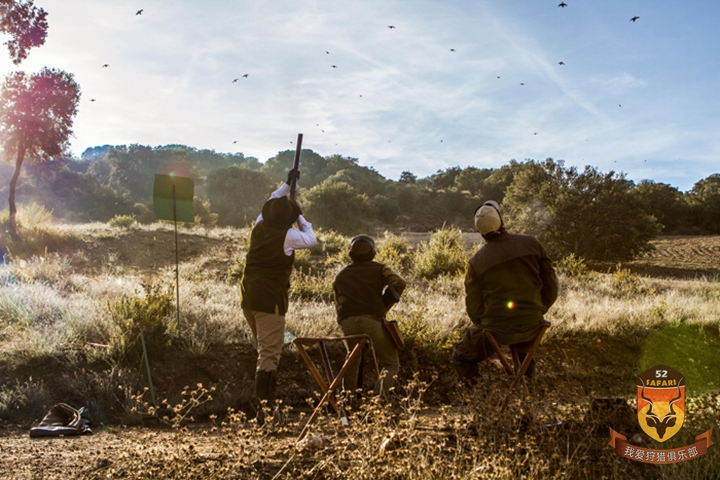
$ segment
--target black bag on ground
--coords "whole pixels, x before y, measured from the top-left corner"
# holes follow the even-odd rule
[[[30,437],[34,438],[72,436],[93,433],[89,427],[91,421],[88,415],[87,409],[83,406],[79,411],[64,403],[60,403],[53,406],[37,427],[30,429]]]

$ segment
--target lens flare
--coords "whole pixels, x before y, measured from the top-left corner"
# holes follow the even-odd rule
[[[509,309],[513,309],[515,305],[513,301],[508,301],[507,304],[507,308]]]

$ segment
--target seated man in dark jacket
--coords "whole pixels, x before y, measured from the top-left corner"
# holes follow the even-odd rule
[[[558,296],[557,278],[550,259],[535,237],[528,235],[510,234],[506,230],[496,201],[487,201],[475,211],[475,227],[482,235],[486,242],[469,261],[465,282],[467,312],[473,324],[468,327],[461,340],[454,348],[451,362],[460,377],[472,381],[478,374],[478,364],[494,352],[485,334],[486,330],[491,332],[499,344],[516,345],[522,361],[541,327],[548,324],[543,317]],[[534,368],[534,362],[527,373],[531,375]]]
[[[406,286],[405,280],[387,265],[373,261],[376,251],[373,238],[367,235],[358,235],[352,239],[349,254],[352,260],[352,264],[344,268],[336,277],[333,284],[338,321],[345,336],[364,334],[369,335],[378,359],[379,366],[384,374],[383,380],[377,379],[374,390],[375,395],[384,394],[393,386],[400,367],[398,350],[389,334],[383,326],[383,319],[392,303],[387,301],[383,294],[383,290],[390,285],[394,288],[398,301]],[[354,391],[357,387],[360,362],[356,360],[349,368],[344,379],[347,391]],[[348,353],[359,342],[348,342]]]

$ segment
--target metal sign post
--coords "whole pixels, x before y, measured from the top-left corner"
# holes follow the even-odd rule
[[[194,222],[193,196],[194,192],[194,183],[192,179],[183,177],[177,177],[172,173],[168,175],[156,174],[153,196],[155,219],[173,221],[174,225],[175,255],[176,304],[176,320],[179,329],[180,323],[179,274],[179,254],[177,224],[178,221],[190,223]]]

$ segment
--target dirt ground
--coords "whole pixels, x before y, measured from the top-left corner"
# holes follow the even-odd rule
[[[208,478],[273,478],[291,455],[299,427],[270,435],[265,432],[235,438],[232,451],[212,427],[211,416],[225,414],[209,407],[200,410],[202,423],[179,440],[180,432],[152,421],[145,426],[125,427],[111,421],[106,425],[94,425],[95,434],[81,437],[32,440],[28,435],[29,427],[39,421],[45,412],[36,411],[27,422],[9,423],[0,421],[0,477],[9,479],[112,478],[141,478],[132,474],[140,458],[146,458],[145,467],[163,459],[180,459],[191,464],[187,470]],[[547,339],[538,358],[538,371],[544,372],[532,385],[534,397],[545,399],[543,405],[583,405],[589,410],[593,399],[626,397],[633,384],[632,366],[626,358],[639,356],[640,341],[587,333],[583,338]],[[200,383],[218,388],[217,394],[247,400],[247,391],[252,391],[255,352],[246,346],[226,346],[200,359],[179,353],[153,359],[153,372],[158,398],[175,395],[186,386]],[[88,234],[65,252],[78,267],[99,270],[109,264],[146,274],[175,265],[174,234],[171,230],[155,231],[138,229],[107,234]],[[630,265],[633,270],[650,275],[679,276],[716,275],[720,273],[720,237],[664,237],[655,241],[656,251]],[[298,414],[312,411],[305,399],[318,397],[317,385],[297,352],[289,347],[283,354],[277,395]],[[179,256],[184,260],[204,256],[208,258],[206,267],[226,271],[239,247],[240,239],[179,232]],[[434,365],[420,372],[420,379],[431,384],[424,396],[424,402],[433,408],[432,416],[441,405],[461,410],[453,377],[447,366]],[[0,364],[0,382],[30,376],[48,383],[67,381],[68,376],[58,376],[51,364],[36,364],[11,373]],[[491,383],[503,375],[498,362],[482,380]],[[331,350],[334,368],[338,369],[345,350]],[[427,240],[428,234],[412,234],[411,243]],[[464,239],[468,245],[476,244],[479,239],[467,234]],[[558,412],[556,419],[561,423],[570,421]],[[166,472],[163,478],[187,478]],[[257,445],[268,441],[272,447],[264,450]],[[247,457],[243,459],[243,442],[247,442]],[[333,415],[326,415],[324,421],[334,422]],[[81,362],[77,368],[94,368]],[[398,383],[407,384],[411,378],[405,377]],[[624,425],[625,431],[632,431],[633,425]],[[409,394],[401,389],[398,396]],[[408,360],[401,357],[401,365]]]

